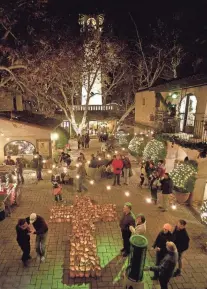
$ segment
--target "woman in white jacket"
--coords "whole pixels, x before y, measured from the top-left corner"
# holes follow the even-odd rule
[[[131,234],[141,235],[145,235],[146,231],[146,220],[144,215],[143,214],[139,214],[139,216],[138,214],[136,220],[136,224],[135,228],[132,226],[129,227],[130,231],[133,233]]]

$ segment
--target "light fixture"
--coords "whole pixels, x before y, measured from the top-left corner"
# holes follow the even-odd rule
[[[94,184],[94,180],[90,180],[90,184],[93,185]]]
[[[115,151],[115,154],[119,153],[117,152],[119,151]]]
[[[56,168],[56,164],[55,166],[53,163],[52,168]]]
[[[52,172],[52,170],[48,170],[48,173],[51,174]]]
[[[106,188],[107,190],[111,190],[111,186],[109,185],[107,185]]]
[[[127,190],[125,193],[125,196],[129,197],[130,195],[130,194]]]
[[[110,158],[111,157],[108,153],[107,156],[107,158]]]
[[[90,164],[90,161],[88,159],[87,164]]]
[[[177,97],[177,94],[175,93],[173,93],[171,97],[174,99],[178,98]]]
[[[174,210],[178,209],[176,208],[178,207],[174,204],[170,207]]]
[[[76,178],[79,179],[81,177],[78,175],[76,175]]]
[[[11,138],[6,138],[6,141],[9,141],[10,139]]]
[[[148,203],[152,203],[152,202],[151,198],[146,198],[146,202]]]
[[[122,148],[123,151],[125,151],[125,148]]]
[[[1,133],[2,138],[4,135],[4,133]]]
[[[56,141],[59,137],[58,133],[51,133],[51,139],[52,141]]]
[[[41,161],[45,164],[46,162],[46,160]]]

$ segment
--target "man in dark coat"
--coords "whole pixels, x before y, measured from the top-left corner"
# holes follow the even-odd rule
[[[43,180],[42,177],[43,160],[43,157],[37,152],[34,156],[34,164],[36,171],[37,179],[38,181]]]
[[[120,221],[120,226],[122,234],[123,244],[123,249],[120,251],[123,253],[123,257],[126,257],[130,252],[130,244],[129,240],[131,236],[131,232],[129,228],[131,226],[135,227],[135,216],[132,212],[132,207],[131,203],[126,202],[123,208],[123,215]]]
[[[19,219],[17,226],[16,224],[17,241],[23,253],[23,254],[21,259],[25,267],[26,265],[27,267],[27,263],[30,258],[31,260],[30,251],[30,229],[27,222],[26,223],[26,219]]]
[[[162,195],[162,206],[158,208],[161,208],[163,212],[167,211],[168,210],[169,200],[169,195],[172,194],[173,187],[173,183],[171,178],[170,177],[168,173],[165,173],[164,175],[164,179],[160,181],[161,185]]]
[[[168,285],[169,281],[173,274],[178,258],[177,248],[173,242],[167,242],[166,244],[166,248],[167,252],[165,256],[161,262],[159,266],[156,266],[143,269],[146,271],[148,270],[156,272],[159,276],[159,281],[161,288],[162,289],[168,289]]]
[[[171,232],[172,228],[172,227],[170,224],[166,223],[163,227],[163,229],[158,235],[152,247],[155,249],[156,253],[156,266],[159,266],[161,261],[165,256],[167,253],[166,244],[168,241],[172,241],[173,237]],[[152,280],[156,280],[159,278],[158,271],[154,271],[154,277],[152,277]]]
[[[35,230],[30,233],[36,234],[36,251],[37,253],[40,257],[41,262],[44,262],[45,260],[45,245],[48,231],[48,227],[43,217],[40,216],[35,213],[32,213],[29,218],[26,219],[26,220],[28,224],[32,224]]]
[[[181,275],[182,265],[182,256],[183,252],[187,250],[189,247],[189,243],[190,239],[186,230],[186,224],[187,224],[185,220],[179,220],[178,223],[173,232],[173,239],[178,251],[178,269],[175,271],[174,276],[175,277]]]

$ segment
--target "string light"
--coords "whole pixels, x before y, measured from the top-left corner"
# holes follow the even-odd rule
[[[52,168],[56,168],[56,164],[55,166],[53,163]]]
[[[115,154],[117,154],[119,152],[115,150]]]
[[[98,160],[100,161],[101,159],[99,156]]]
[[[107,158],[110,158],[112,156],[109,154],[107,154]]]
[[[123,151],[125,151],[125,148],[122,148]]]
[[[150,159],[156,162],[160,160],[164,160],[166,157],[167,152],[166,147],[164,143],[155,139],[152,139],[151,141],[147,143],[146,147],[144,148],[143,157],[144,161],[147,161],[145,160]]]
[[[90,163],[89,159],[87,162],[88,166]]]
[[[130,142],[128,148],[131,154],[135,156],[142,156],[144,148],[146,144],[147,139],[142,138],[144,137],[135,136]]]
[[[200,210],[201,214],[200,214],[202,222],[203,221],[206,225],[207,223],[207,200],[204,200],[204,201],[202,205]]]
[[[45,164],[46,162],[46,160],[41,161]]]

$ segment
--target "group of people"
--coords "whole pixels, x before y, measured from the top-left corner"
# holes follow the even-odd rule
[[[149,187],[151,192],[151,198],[155,205],[157,204],[157,198],[158,190],[161,189],[162,195],[162,205],[158,207],[160,208],[162,212],[164,212],[168,210],[169,201],[169,197],[172,193],[173,189],[173,182],[169,175],[166,171],[163,160],[160,160],[157,165],[156,167],[154,163],[154,162],[150,160],[147,160],[144,164],[143,162],[141,166],[140,181],[140,187],[144,187],[142,186],[145,185]]]
[[[89,147],[90,139],[89,132],[85,133],[87,134],[78,134],[77,137],[78,149],[90,148]]]
[[[41,262],[45,262],[45,247],[48,231],[48,226],[43,217],[40,216],[33,212],[30,216],[24,219],[19,219],[17,224],[16,226],[17,242],[21,249],[23,253],[21,259],[25,267],[28,266],[28,261],[32,258],[30,254],[31,249],[30,242],[30,237],[33,233],[36,237],[35,244],[36,252]]]
[[[159,233],[155,241],[152,246],[156,253],[156,263],[154,267],[145,268],[145,270],[150,270],[154,272],[154,277],[153,275],[152,280],[159,280],[162,289],[167,289],[170,278],[173,276],[175,277],[181,275],[182,267],[182,258],[183,254],[189,247],[189,243],[190,239],[187,232],[186,227],[187,224],[186,221],[181,219],[174,228],[168,223],[164,224],[163,228]],[[121,252],[125,258],[130,252],[130,241],[131,234],[145,235],[146,231],[146,220],[143,214],[139,214],[136,219],[132,211],[132,203],[125,203],[123,210],[123,215],[120,221],[120,227],[122,235],[123,243],[123,248]],[[177,264],[178,264],[178,268],[175,270]]]
[[[6,164],[4,165],[12,166],[16,166],[16,172],[17,178],[17,182],[20,183],[24,184],[23,170],[23,166],[24,166],[21,158],[16,158],[16,162],[10,157],[12,156],[7,156],[7,158],[4,163]]]

